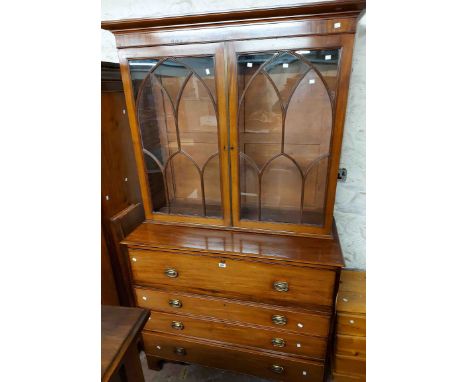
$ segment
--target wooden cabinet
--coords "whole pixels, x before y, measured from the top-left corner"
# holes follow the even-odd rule
[[[344,381],[365,381],[366,371],[366,273],[362,271],[346,270],[342,272],[339,290],[337,298],[337,321],[333,363],[333,380],[337,382]]]
[[[159,360],[184,360],[287,381],[323,379],[328,365],[327,355],[338,283],[343,260],[338,237],[333,224],[333,211],[356,21],[365,1],[333,1],[285,8],[248,10],[215,14],[104,22],[102,26],[116,35],[138,177],[146,220],[121,242],[127,249],[126,262],[136,305],[150,308],[153,312],[144,332],[145,346],[151,366]],[[246,360],[242,367],[236,367],[235,357]]]

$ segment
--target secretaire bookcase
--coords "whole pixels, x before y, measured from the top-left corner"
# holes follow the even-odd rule
[[[149,19],[103,21],[102,28],[113,31],[117,43],[138,175],[146,220],[123,240],[125,259],[135,305],[150,308],[153,312],[143,332],[144,346],[150,367],[157,368],[163,360],[197,363],[283,381],[319,381],[326,378],[337,287],[343,262],[338,236],[333,221],[333,211],[351,65],[356,19],[365,5],[365,1],[331,1],[271,9],[260,9]]]

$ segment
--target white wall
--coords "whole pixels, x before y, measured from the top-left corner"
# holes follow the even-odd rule
[[[366,223],[365,218],[365,199],[366,195],[365,182],[365,121],[365,98],[366,82],[365,59],[366,22],[365,16],[360,19],[357,30],[345,127],[340,167],[345,167],[348,171],[347,182],[338,184],[335,208],[335,216],[347,267],[365,268],[366,261],[365,246]],[[131,18],[152,17],[177,14],[200,13],[211,11],[265,7],[277,5],[297,4],[299,0],[239,0],[235,2],[224,0],[113,0],[101,0],[101,20]],[[102,61],[118,62],[114,37],[110,32],[102,31]]]

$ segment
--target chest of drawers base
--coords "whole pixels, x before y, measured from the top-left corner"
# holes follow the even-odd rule
[[[158,333],[143,331],[143,337],[146,354],[150,364],[156,364],[163,360],[167,360],[188,363],[195,363],[200,365],[222,369],[227,369],[241,373],[253,375],[272,380],[279,380],[288,382],[305,381],[322,381],[324,377],[324,363],[298,359],[286,356],[270,355],[256,350],[240,348],[231,345],[210,343],[194,339],[190,339]]]
[[[162,225],[143,223],[153,230],[148,237],[148,227],[139,227],[123,242],[127,247],[128,263],[133,285],[135,305],[151,309],[152,313],[143,333],[144,347],[151,367],[157,368],[161,360],[193,363],[250,374],[273,380],[292,381],[323,381],[326,377],[331,330],[342,259],[338,240],[285,237],[284,249],[269,246],[271,235],[227,233],[221,247],[209,243],[219,243],[219,231],[215,231],[216,241],[210,235],[212,230],[190,228],[191,240],[187,239],[185,243],[193,242],[193,234],[206,235],[206,249],[187,245],[169,249],[158,243]],[[142,242],[140,230],[144,230],[146,241]],[[188,228],[178,227],[182,231]]]

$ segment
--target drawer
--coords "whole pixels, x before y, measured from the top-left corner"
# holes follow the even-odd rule
[[[355,375],[351,375],[333,372],[333,375],[332,382],[363,382],[367,381],[365,375],[361,376]]]
[[[337,315],[337,334],[342,334],[355,336],[359,336],[366,337],[366,321],[365,316],[361,315],[355,315],[339,313]]]
[[[190,317],[158,312],[152,312],[150,318],[145,326],[145,330],[157,331],[177,335],[195,337],[201,339],[224,342],[238,345],[254,347],[267,350],[298,355],[321,360],[325,359],[327,344],[327,340],[324,338],[315,337],[308,335],[301,335],[284,331],[275,331],[259,327],[248,326],[237,324],[228,324],[224,322]]]
[[[250,301],[267,302],[305,306],[318,305],[329,307],[333,304],[333,295],[336,275],[334,271],[294,266],[274,264],[242,260],[225,259],[218,257],[165,252],[161,251],[137,250],[130,249],[129,253],[134,283],[144,286],[166,286],[190,292],[237,298]]]
[[[344,355],[353,356],[365,357],[366,353],[366,337],[351,336],[347,335],[342,335],[338,334],[336,337],[336,345],[335,350],[336,354]]]
[[[258,351],[233,347],[227,345],[207,343],[206,342],[143,331],[143,339],[145,351],[148,355],[163,359],[198,364],[223,369],[227,369],[272,380],[280,380],[288,382],[304,381],[311,382],[323,382],[324,367],[323,363],[290,358],[285,356],[266,354]],[[276,365],[275,371],[271,370]]]
[[[251,303],[214,297],[189,294],[176,291],[164,291],[137,287],[134,292],[138,306],[168,313],[186,314],[198,316],[210,317],[228,321],[241,322],[269,327],[273,329],[281,329],[322,337],[328,337],[330,316],[326,314],[312,313],[275,306]]]
[[[364,358],[355,357],[339,355],[336,355],[334,362],[334,369],[337,373],[359,375],[365,375],[366,371],[366,359]]]

